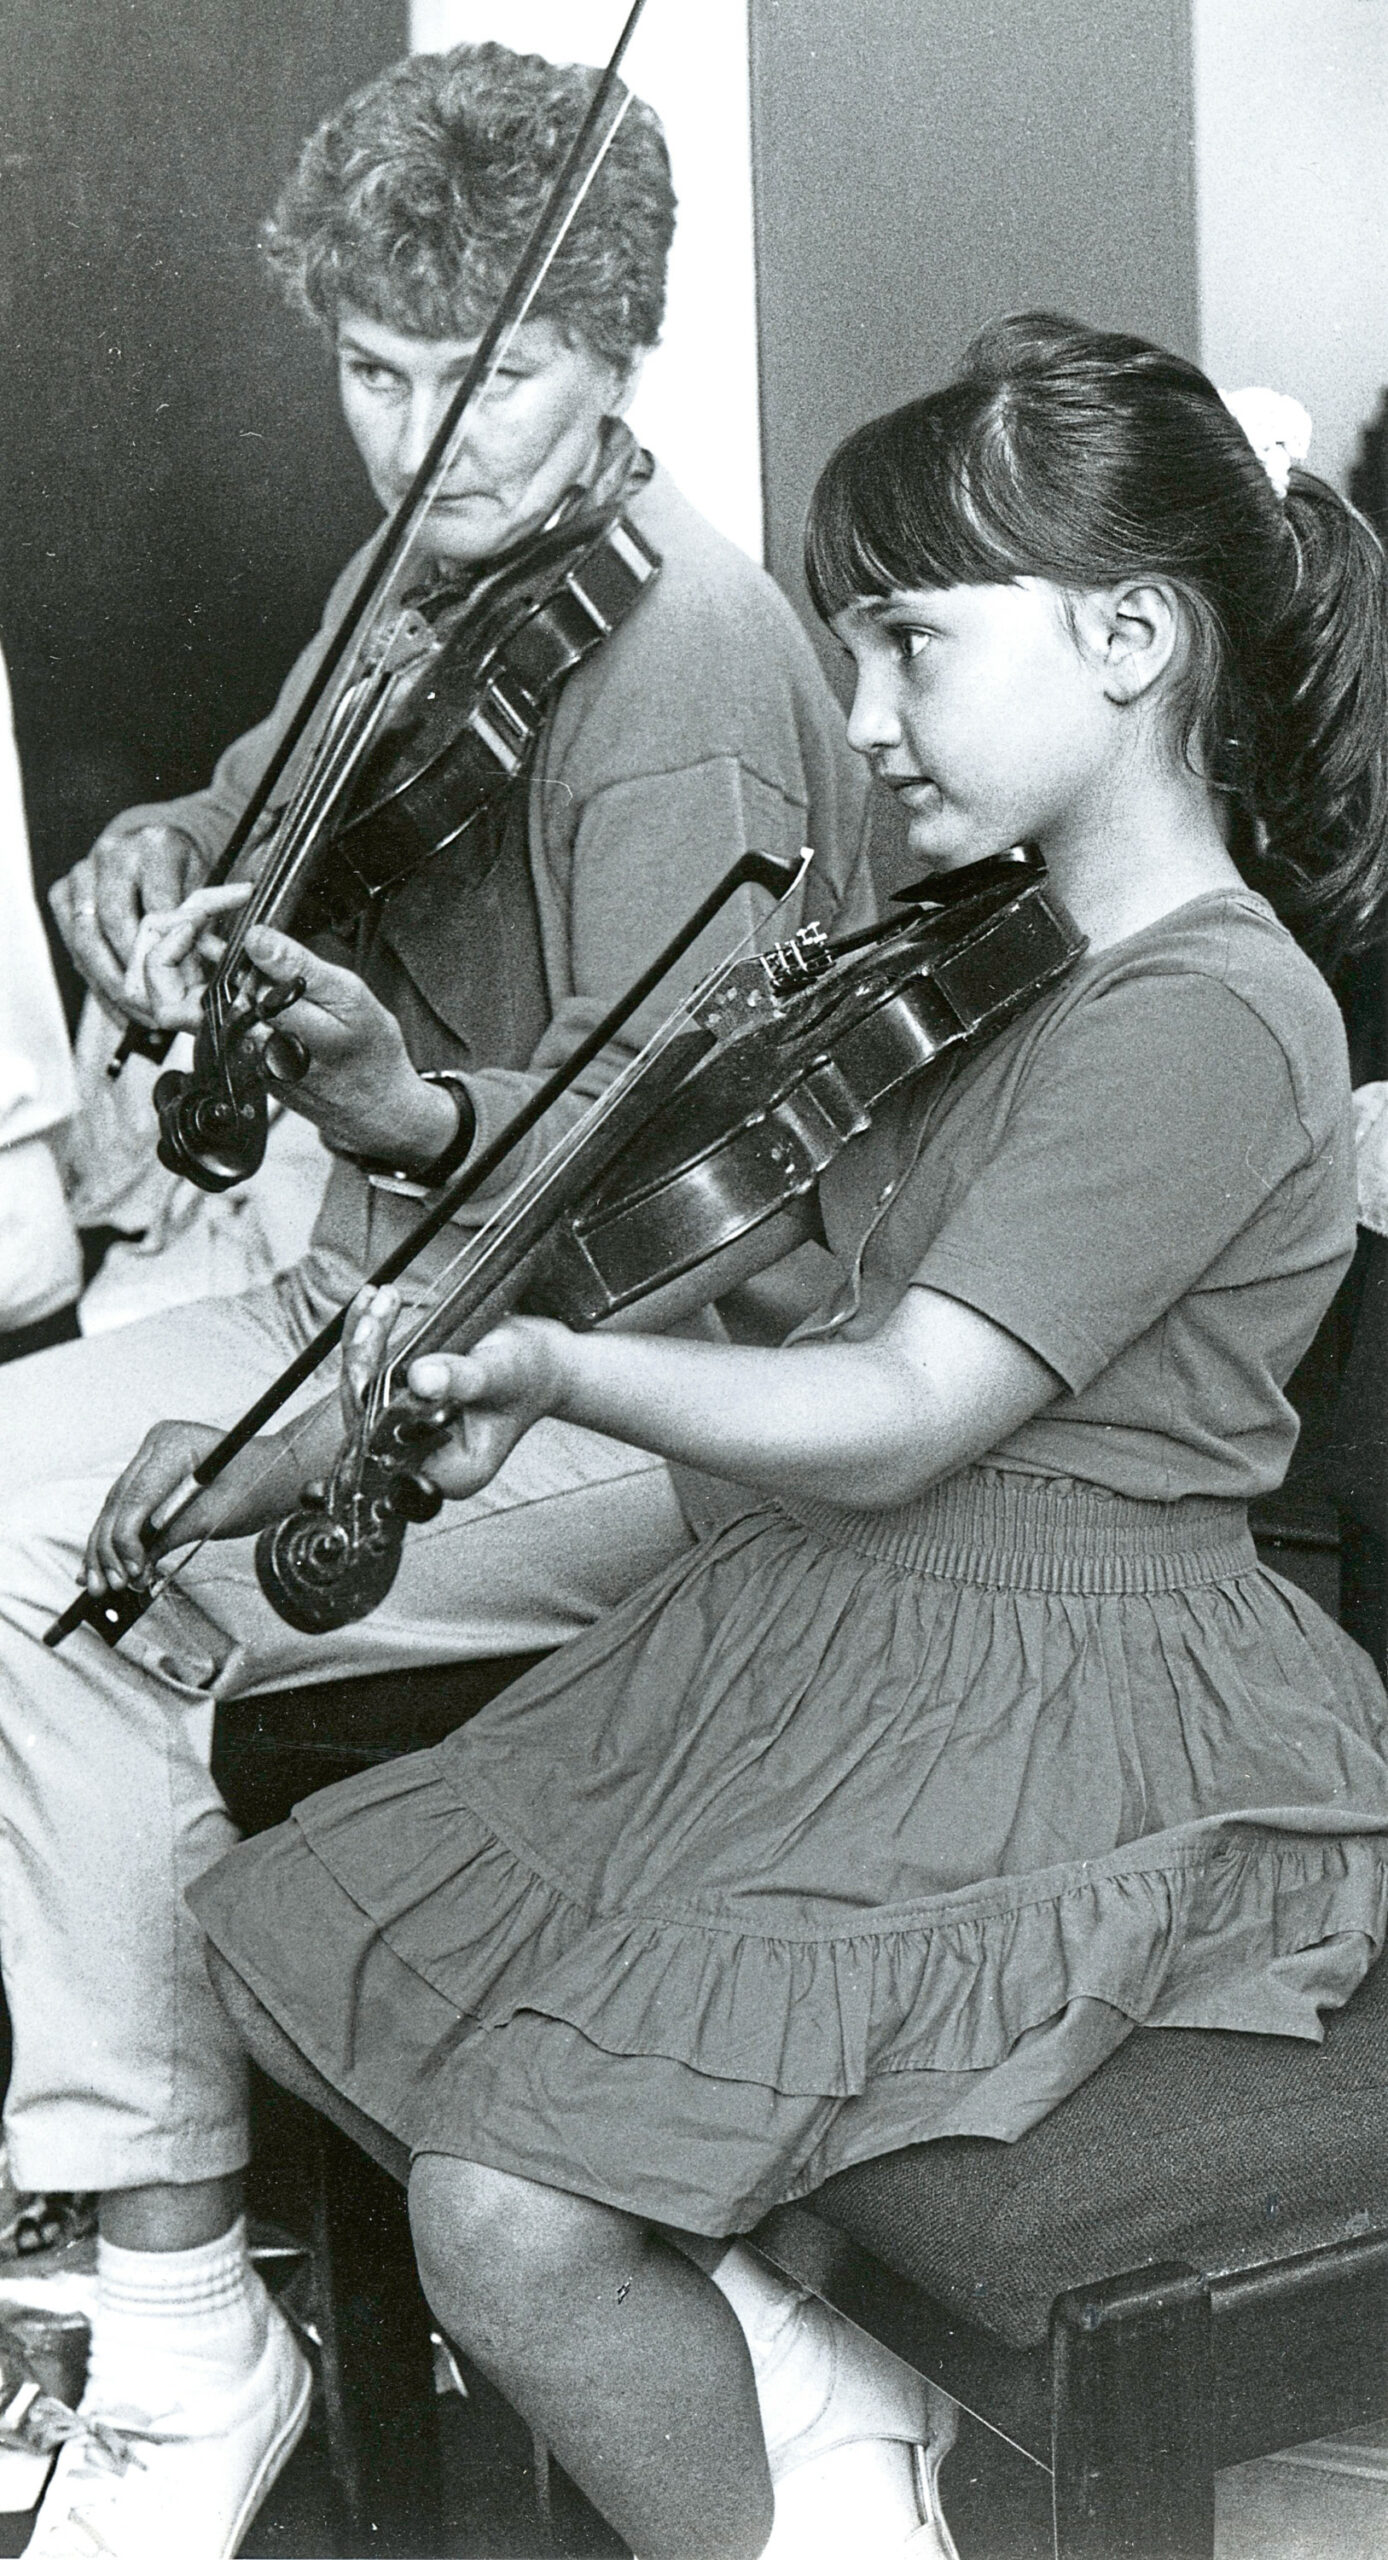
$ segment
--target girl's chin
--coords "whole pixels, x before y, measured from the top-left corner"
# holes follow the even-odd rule
[[[912,857],[927,872],[957,870],[983,857],[983,851],[996,849],[965,841],[943,830],[938,820],[923,816],[909,823],[906,834],[906,845]]]

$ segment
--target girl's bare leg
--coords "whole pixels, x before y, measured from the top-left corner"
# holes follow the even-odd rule
[[[772,2494],[751,2367],[741,2330],[726,2300],[697,2268],[639,2221],[610,2207],[468,2162],[433,2154],[416,2160],[410,2180],[411,2219],[424,2289],[437,2317],[544,2439],[592,2501],[643,2560],[755,2560],[772,2532]]]

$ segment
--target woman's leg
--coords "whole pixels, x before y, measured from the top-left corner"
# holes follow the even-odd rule
[[[752,2373],[741,2329],[726,2300],[695,2266],[634,2218],[589,2200],[451,2157],[431,2155],[416,2159],[410,2182],[411,2217],[424,2291],[441,2323],[550,2445],[571,2475],[642,2560],[755,2560],[772,2532],[772,2495]]]
[[[222,2005],[250,2056],[267,2075],[326,2117],[403,2186],[408,2185],[410,2164],[407,2147],[349,2101],[310,2063],[218,1949],[209,1943],[206,1949],[208,1971]]]

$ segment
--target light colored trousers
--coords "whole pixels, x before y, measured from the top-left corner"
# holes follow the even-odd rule
[[[236,1837],[207,1770],[215,1699],[341,1675],[543,1647],[566,1639],[680,1552],[689,1535],[664,1466],[643,1454],[567,1425],[546,1422],[530,1433],[486,1492],[409,1532],[397,1586],[377,1613],[334,1636],[301,1636],[280,1622],[259,1592],[249,1540],[209,1544],[115,1652],[87,1628],[51,1653],[41,1632],[72,1596],[85,1539],[108,1488],[154,1421],[175,1416],[228,1424],[276,1374],[326,1312],[300,1270],[250,1295],[176,1308],[98,1339],[61,1347],[0,1370],[0,1957],[13,2028],[14,2060],[6,2117],[12,2178],[23,2188],[101,2189],[203,2180],[239,2168],[246,2156],[242,2057],[208,1983],[199,1935],[183,1891]]]

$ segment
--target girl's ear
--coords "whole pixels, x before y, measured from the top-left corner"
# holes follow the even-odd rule
[[[1101,680],[1106,697],[1119,705],[1137,701],[1158,683],[1179,653],[1184,627],[1176,594],[1164,581],[1131,581],[1114,587],[1090,591],[1079,598],[1076,611],[1077,637]]]

